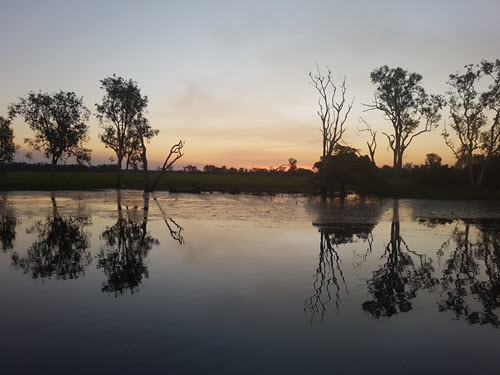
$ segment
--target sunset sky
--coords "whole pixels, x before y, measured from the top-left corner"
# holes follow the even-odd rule
[[[7,115],[7,105],[31,90],[53,91],[61,89],[76,92],[93,112],[102,95],[98,80],[114,73],[138,81],[143,93],[149,96],[148,119],[161,133],[151,143],[149,151],[152,164],[161,162],[167,147],[181,139],[186,141],[185,156],[179,166],[194,164],[201,167],[206,164],[233,166],[278,166],[294,156],[299,165],[310,169],[321,153],[320,121],[317,115],[317,93],[308,83],[308,74],[316,64],[329,65],[337,77],[346,74],[349,86],[348,97],[356,97],[349,121],[345,141],[366,153],[367,134],[357,134],[359,116],[364,116],[379,132],[376,160],[379,165],[392,162],[386,139],[381,133],[390,130],[390,124],[377,112],[364,113],[363,103],[371,103],[374,88],[369,79],[370,72],[381,65],[398,66],[423,74],[423,85],[428,92],[443,94],[447,88],[447,77],[465,64],[500,58],[500,1],[490,1],[245,1],[0,1],[0,115]],[[437,152],[447,164],[454,161],[441,138],[442,124],[435,132],[418,137],[408,151],[405,162],[422,163],[427,152]],[[93,164],[105,163],[112,154],[98,139],[99,125],[94,115],[90,121]],[[14,122],[16,142],[20,143],[32,133],[20,118]],[[442,123],[448,116],[445,108]]]

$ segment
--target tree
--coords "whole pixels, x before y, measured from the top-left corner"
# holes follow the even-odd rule
[[[293,172],[297,171],[297,160],[292,157],[288,159],[288,165],[289,167],[288,172]]]
[[[0,164],[11,163],[19,146],[14,143],[14,133],[12,127],[12,123],[11,119],[5,118],[0,115]]]
[[[369,155],[371,160],[374,165],[376,165],[375,160],[375,154],[377,146],[376,137],[377,133],[368,122],[361,117],[360,116],[359,121],[365,125],[365,128],[360,129],[359,128],[358,133],[363,132],[369,132],[370,136],[371,136],[371,140],[366,142],[369,151]]]
[[[333,82],[332,75],[332,71],[327,67],[326,76],[322,74],[318,65],[316,65],[317,71],[314,76],[312,72],[308,73],[311,79],[310,83],[317,91],[319,95],[318,105],[319,107],[318,114],[321,120],[322,126],[321,130],[322,134],[322,152],[321,163],[327,163],[330,159],[330,157],[334,151],[335,147],[341,140],[346,128],[346,122],[353,105],[354,98],[349,102],[346,97],[347,87],[345,75],[338,85]],[[324,172],[321,176],[321,193],[323,197],[326,196],[328,188],[328,177]],[[327,169],[325,165],[324,171]]]
[[[438,154],[434,153],[430,153],[426,154],[425,162],[425,166],[432,168],[440,167],[441,165],[442,159]]]
[[[393,152],[393,190],[396,195],[399,191],[404,153],[415,137],[434,129],[441,117],[439,111],[445,102],[439,95],[428,95],[420,83],[423,78],[420,74],[409,72],[401,68],[390,68],[386,65],[374,70],[370,75],[372,83],[376,85],[373,104],[364,105],[370,110],[379,110],[383,112],[385,118],[391,122],[393,129],[393,134],[382,133],[388,138],[389,146]],[[420,128],[420,123],[424,121],[424,127]]]
[[[450,109],[451,127],[459,140],[456,146],[449,133],[446,128],[442,134],[448,147],[453,151],[459,165],[463,166],[467,171],[467,178],[470,186],[477,187],[481,185],[488,164],[496,157],[500,155],[500,59],[493,62],[483,61],[480,66],[469,64],[464,67],[465,72],[458,72],[450,75],[448,83],[451,87],[448,93],[448,102]],[[490,82],[487,90],[482,93],[478,92],[477,87],[483,77],[489,78]]]
[[[74,92],[60,91],[52,94],[31,92],[17,103],[11,104],[9,110],[11,118],[19,115],[23,116],[25,121],[34,132],[35,137],[24,141],[34,150],[41,152],[46,158],[51,160],[53,175],[59,161],[64,161],[71,157],[75,157],[78,164],[85,162],[90,163],[90,149],[85,148],[84,144],[89,140],[87,122],[91,113],[83,103],[83,97],[77,97]]]
[[[120,187],[120,180],[123,173],[122,168],[123,159],[127,160],[125,170],[129,168],[130,164],[141,158],[140,154],[141,140],[137,137],[138,129],[142,127],[147,133],[153,130],[146,126],[144,115],[148,104],[148,97],[141,94],[140,89],[137,82],[131,79],[125,80],[124,78],[113,75],[100,81],[101,87],[105,92],[101,104],[96,104],[97,116],[103,127],[103,133],[98,136],[106,147],[111,149],[116,153],[117,161],[117,186]]]
[[[144,181],[144,191],[147,192],[153,191],[149,180],[148,168],[147,153],[147,149],[146,144],[155,136],[159,133],[159,130],[153,129],[150,125],[148,120],[144,117],[140,116],[137,121],[136,125],[131,132],[134,139],[138,140],[139,156],[139,160],[141,161],[142,165]]]

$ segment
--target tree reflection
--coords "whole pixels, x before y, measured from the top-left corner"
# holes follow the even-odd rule
[[[327,304],[333,300],[337,309],[340,307],[341,292],[343,288],[348,294],[348,287],[341,266],[341,261],[337,251],[340,245],[356,242],[360,240],[367,241],[370,250],[372,242],[371,232],[375,224],[338,223],[340,224],[325,224],[319,225],[320,239],[318,266],[313,277],[313,284],[314,294],[305,301],[304,310],[311,312],[311,324],[318,313],[323,321],[327,308]]]
[[[500,323],[496,310],[500,305],[500,233],[498,222],[491,220],[474,221],[470,220],[464,220],[464,227],[455,227],[453,238],[457,246],[447,261],[443,272],[442,285],[447,297],[439,303],[439,311],[452,311],[457,319],[463,318],[470,324],[488,324],[498,327]],[[477,241],[472,240],[472,223],[476,223],[477,233]]]
[[[63,218],[59,216],[58,209],[55,197],[52,195],[53,215],[45,220],[36,222],[33,227],[27,230],[27,233],[37,232],[37,238],[28,250],[25,256],[20,256],[16,253],[12,253],[12,265],[26,273],[30,273],[33,278],[49,278],[54,275],[57,279],[75,279],[85,274],[85,268],[91,263],[92,259],[90,252],[88,250],[88,235],[84,228],[89,223],[89,219],[85,217],[69,218]]]
[[[5,252],[6,251],[13,248],[14,242],[16,235],[17,218],[15,216],[14,209],[5,196],[0,197],[0,250]]]
[[[153,247],[159,245],[159,240],[150,235],[147,230],[147,226],[149,209],[149,193],[144,193],[144,203],[142,220],[136,220],[136,212],[132,212],[126,207],[125,217],[121,204],[121,194],[118,190],[117,194],[118,218],[116,224],[105,229],[100,236],[104,243],[98,256],[98,268],[102,268],[104,273],[107,277],[107,281],[103,283],[102,292],[115,293],[115,296],[123,294],[127,291],[133,293],[138,291],[138,287],[142,283],[142,279],[148,277],[148,269],[146,263],[146,259],[149,252]]]
[[[418,290],[425,289],[432,289],[438,284],[438,280],[433,277],[433,270],[432,261],[424,255],[417,254],[411,251],[402,237],[400,232],[399,211],[398,201],[394,200],[393,219],[391,225],[391,231],[390,240],[385,249],[383,256],[386,260],[382,267],[373,272],[373,276],[368,282],[368,292],[372,295],[373,299],[365,302],[362,305],[363,310],[378,318],[383,316],[389,317],[400,312],[409,312],[412,308],[411,300],[415,298]],[[419,260],[416,265],[412,256],[416,256]]]

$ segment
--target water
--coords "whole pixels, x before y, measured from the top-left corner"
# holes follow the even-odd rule
[[[6,193],[0,197],[0,337],[0,374],[170,373],[175,374],[208,373],[356,373],[499,373],[497,355],[500,339],[500,203],[491,202],[445,202],[418,200],[348,200],[343,204],[305,197],[257,197],[241,195],[192,195],[157,193],[145,199],[140,192]]]

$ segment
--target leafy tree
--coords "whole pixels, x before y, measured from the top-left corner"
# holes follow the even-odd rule
[[[297,161],[294,157],[288,159],[288,165],[289,167],[288,172],[293,172],[297,171]]]
[[[0,116],[0,164],[10,163],[13,159],[16,152],[19,146],[14,143],[14,133],[12,127],[11,120],[7,118]]]
[[[52,94],[31,92],[17,103],[12,104],[9,109],[11,117],[21,115],[33,131],[35,136],[24,140],[33,150],[41,152],[47,159],[51,159],[52,167],[54,172],[59,161],[64,161],[71,157],[75,157],[78,164],[85,162],[90,163],[90,149],[85,148],[84,144],[89,140],[87,122],[91,113],[83,103],[83,98],[78,96],[73,92],[60,91]]]
[[[434,153],[430,153],[426,154],[425,162],[425,166],[432,168],[440,167],[441,165],[442,159],[438,154]]]
[[[122,164],[125,158],[126,164],[125,171],[129,168],[130,164],[135,162],[141,159],[140,151],[141,143],[141,139],[137,134],[143,134],[143,140],[150,139],[151,133],[158,132],[151,129],[144,116],[148,103],[148,97],[141,94],[140,89],[137,82],[131,79],[127,80],[121,77],[114,75],[100,80],[101,88],[105,91],[101,104],[96,104],[97,116],[103,127],[103,133],[98,136],[106,147],[111,149],[116,153],[117,161],[117,184],[120,188],[120,180],[123,173],[122,168]]]
[[[389,146],[393,152],[393,189],[395,194],[399,192],[404,153],[415,137],[423,133],[428,132],[435,128],[441,117],[439,111],[445,102],[439,95],[428,95],[420,83],[423,78],[420,74],[409,72],[399,67],[393,68],[383,66],[374,70],[370,75],[372,83],[376,85],[373,104],[367,105],[368,110],[380,110],[391,123],[393,128],[393,134],[382,133],[388,138]],[[420,128],[421,121],[425,127]]]

